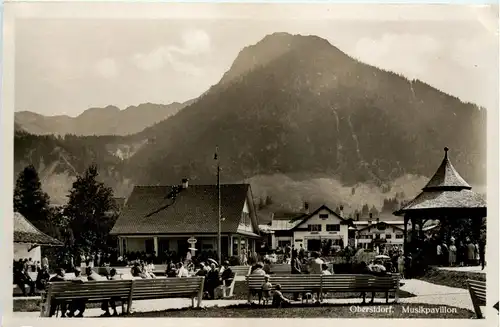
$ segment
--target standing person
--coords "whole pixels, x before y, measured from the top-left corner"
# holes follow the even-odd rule
[[[454,243],[454,239],[452,239],[451,242],[449,249],[449,266],[455,266],[457,257],[457,249]]]
[[[401,251],[397,259],[397,266],[398,272],[401,276],[401,278],[405,278],[404,265],[405,267],[405,260],[402,251]]]
[[[476,255],[476,248],[469,238],[466,239],[467,243],[466,247],[467,253],[467,265],[470,266],[474,265],[474,263]]]
[[[441,244],[437,244],[436,248],[436,252],[437,264],[439,266],[441,266],[442,260],[442,249]]]
[[[458,265],[462,267],[465,264],[466,260],[466,250],[463,242],[461,241],[459,241],[457,249],[457,261]]]
[[[301,242],[300,246],[298,254],[299,254],[299,258],[302,260],[304,258],[305,254],[305,248],[304,250],[303,246]]]
[[[41,267],[46,267],[48,271],[49,269],[49,264],[48,259],[46,255],[44,255],[42,259],[41,265],[43,266]]]

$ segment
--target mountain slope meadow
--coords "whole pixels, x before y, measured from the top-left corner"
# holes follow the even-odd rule
[[[402,192],[408,197],[414,196],[442,161],[444,147],[449,146],[452,163],[472,185],[485,185],[486,127],[486,110],[446,94],[420,81],[412,80],[356,61],[320,37],[277,33],[267,36],[257,44],[244,48],[219,83],[173,115],[139,132],[123,136],[35,136],[20,122],[16,120],[18,130],[15,136],[15,171],[19,171],[30,162],[39,170],[44,188],[57,203],[66,201],[64,196],[74,177],[92,162],[98,163],[103,180],[114,189],[117,196],[127,196],[135,184],[178,184],[183,177],[189,177],[192,183],[214,183],[216,170],[213,158],[215,147],[219,146],[222,171],[221,179],[224,183],[251,181],[255,198],[271,196],[274,202],[289,209],[298,209],[303,201],[322,203],[342,203],[355,209],[365,203],[381,207],[384,199]]]

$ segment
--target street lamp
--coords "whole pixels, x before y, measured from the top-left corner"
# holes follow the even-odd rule
[[[218,146],[216,146],[216,151],[213,159],[217,161],[217,178],[218,200],[218,213],[217,220],[218,224],[217,243],[218,241],[217,249],[218,261],[220,265],[222,263],[221,250],[221,221],[223,220],[221,214],[221,200],[220,179],[220,164],[218,156]]]

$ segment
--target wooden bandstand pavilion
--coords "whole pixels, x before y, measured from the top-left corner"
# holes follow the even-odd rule
[[[399,216],[404,216],[404,255],[413,253],[423,243],[423,233],[422,228],[428,220],[438,220],[442,231],[443,240],[448,240],[460,226],[470,226],[473,241],[479,243],[480,255],[484,259],[484,240],[480,238],[481,228],[485,223],[487,211],[485,199],[480,195],[472,191],[472,187],[460,176],[451,163],[448,157],[448,148],[445,148],[444,159],[434,175],[418,195],[393,214]],[[408,222],[412,223],[411,234],[408,235]],[[410,235],[411,242],[407,241]]]

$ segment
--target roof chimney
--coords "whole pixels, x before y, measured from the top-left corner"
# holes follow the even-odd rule
[[[343,205],[340,205],[339,210],[340,210],[339,215],[341,218],[344,218],[344,214],[343,209],[344,209]]]
[[[359,213],[356,213],[356,220],[359,221],[360,215]]]
[[[309,214],[309,204],[308,202],[304,202],[303,206],[304,213]]]
[[[188,180],[187,178],[183,178],[182,181],[182,187],[183,189],[187,189],[188,187]]]

